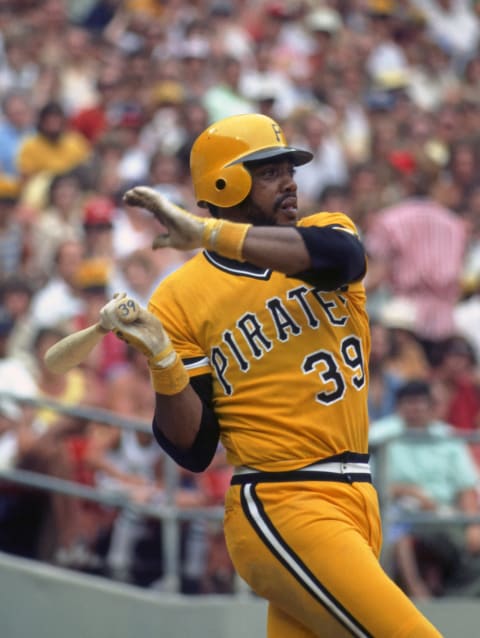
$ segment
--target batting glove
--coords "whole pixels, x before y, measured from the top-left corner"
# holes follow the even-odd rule
[[[241,261],[243,260],[242,253],[243,244],[250,225],[248,224],[236,223],[221,219],[205,218],[193,214],[172,203],[160,193],[150,187],[140,186],[127,191],[124,196],[124,200],[128,205],[141,207],[150,211],[160,223],[166,227],[167,232],[156,236],[153,241],[152,248],[172,247],[182,250],[190,250],[202,247],[216,252],[226,257]]]
[[[116,336],[144,354],[147,358],[152,384],[156,392],[160,394],[176,394],[185,388],[189,382],[189,377],[181,360],[173,348],[171,342],[160,321],[156,316],[140,306],[135,300],[123,293],[117,293],[100,311],[100,325],[105,330],[114,332]]]

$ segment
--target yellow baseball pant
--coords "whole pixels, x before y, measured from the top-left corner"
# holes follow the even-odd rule
[[[353,636],[360,638],[438,638],[442,636],[388,576],[380,565],[381,531],[377,494],[371,482],[338,482],[334,480],[280,481],[264,482],[260,473],[258,480],[247,477],[229,488],[226,499],[225,518],[225,532],[228,549],[236,570],[255,592],[268,601],[267,638],[344,638]]]

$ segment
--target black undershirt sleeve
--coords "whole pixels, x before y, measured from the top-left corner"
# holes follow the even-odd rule
[[[220,432],[218,422],[211,406],[212,390],[212,380],[210,375],[200,375],[191,378],[190,383],[201,399],[203,406],[202,417],[198,433],[192,446],[187,450],[180,449],[172,444],[159,429],[154,418],[152,428],[155,438],[164,451],[180,466],[192,472],[202,472],[208,467],[214,456],[218,446]]]
[[[324,290],[334,290],[353,282],[362,279],[366,271],[366,257],[364,248],[358,236],[340,229],[338,225],[321,227],[297,227],[296,229],[301,235],[312,260],[312,266],[309,270],[297,273],[293,276]]]

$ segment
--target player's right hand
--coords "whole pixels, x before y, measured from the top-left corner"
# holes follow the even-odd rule
[[[133,299],[125,293],[117,293],[100,311],[100,324],[105,330],[112,331],[121,339],[134,348],[140,351],[150,360],[155,360],[155,364],[168,366],[175,358],[176,354],[172,348],[170,340],[158,318],[147,310],[143,308]]]

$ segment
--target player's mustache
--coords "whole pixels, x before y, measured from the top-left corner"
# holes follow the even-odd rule
[[[274,211],[278,210],[278,209],[286,199],[290,199],[290,198],[294,199],[296,204],[297,198],[296,193],[290,192],[279,196],[275,201],[274,206]]]

